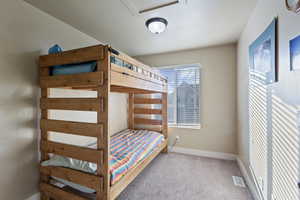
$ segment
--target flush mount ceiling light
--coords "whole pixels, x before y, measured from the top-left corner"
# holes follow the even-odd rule
[[[168,24],[168,21],[166,19],[157,17],[155,18],[151,18],[147,20],[145,24],[146,24],[146,26],[149,30],[151,32],[155,34],[159,34],[165,31],[166,28]]]

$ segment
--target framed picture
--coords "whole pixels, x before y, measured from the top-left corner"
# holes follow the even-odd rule
[[[262,34],[251,44],[249,48],[250,66],[250,74],[251,78],[258,80],[264,84],[271,84],[278,81],[277,57],[277,17],[272,22]]]
[[[300,34],[299,36],[291,40],[290,41],[290,67],[291,71],[300,70]]]

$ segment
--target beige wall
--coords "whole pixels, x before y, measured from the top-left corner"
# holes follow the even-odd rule
[[[36,59],[41,52],[45,53],[50,46],[57,43],[62,45],[66,49],[77,48],[100,43],[98,41],[82,33],[68,25],[40,11],[21,0],[2,0],[0,8],[0,104],[0,125],[1,129],[0,140],[0,159],[1,163],[0,194],[0,199],[21,200],[29,198],[34,194],[38,192],[37,182],[38,182],[38,119],[38,111],[37,109],[39,92],[38,85],[38,73],[36,63]],[[121,122],[117,120],[119,123],[112,125],[113,130],[117,130],[125,124],[126,118]],[[116,100],[118,95],[113,94],[111,100],[115,105],[119,105],[120,101]],[[113,110],[114,116],[118,119],[117,110]],[[124,96],[121,98],[126,102]]]
[[[266,106],[269,111],[267,122],[270,122],[270,134],[267,139],[268,149],[268,160],[262,166],[267,166],[265,174],[269,177],[264,182],[265,191],[263,191],[264,195],[267,199],[271,198],[271,190],[273,190],[274,199],[298,199],[298,190],[296,184],[299,172],[299,134],[297,130],[297,113],[299,109],[300,101],[300,71],[294,72],[290,72],[289,55],[289,40],[300,34],[300,25],[299,27],[300,15],[287,11],[284,0],[259,0],[258,4],[242,34],[238,46],[238,71],[237,78],[238,82],[237,86],[238,94],[238,149],[240,157],[249,171],[250,159],[249,145],[250,141],[249,125],[248,100],[248,68],[249,64],[248,47],[265,29],[277,15],[279,19],[278,33],[279,37],[278,45],[279,77],[279,82],[268,86],[270,92],[266,94],[256,95],[255,98],[266,95],[270,98]],[[251,114],[251,116],[264,114],[259,110]],[[271,178],[268,174],[272,174],[273,182]]]
[[[202,129],[196,129],[170,128],[171,142],[173,141],[175,136],[179,135],[181,139],[177,146],[208,151],[231,153],[236,153],[236,84],[236,44],[229,44],[231,45],[226,45],[200,49],[153,55],[142,56],[136,58],[154,67],[195,63],[199,63],[202,68],[202,74],[201,91],[202,89],[201,107]]]

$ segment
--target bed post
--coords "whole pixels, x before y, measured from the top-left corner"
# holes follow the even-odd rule
[[[110,57],[108,49],[108,46],[103,47],[104,59],[98,62],[98,71],[103,72],[103,85],[98,87],[97,92],[98,90],[98,99],[100,102],[101,108],[97,115],[98,123],[102,125],[102,133],[99,135],[97,144],[98,148],[103,150],[103,158],[99,158],[97,173],[98,175],[102,175],[103,179],[103,187],[96,192],[96,200],[110,200],[110,174],[109,169],[110,147],[110,141],[109,122],[108,118],[109,113],[108,109],[109,105],[110,81]]]
[[[128,96],[128,127],[129,129],[133,129],[135,128],[134,123],[134,95],[133,93],[129,93]]]
[[[164,93],[166,92],[162,93],[162,134],[166,137],[164,138],[168,139],[168,123],[167,106],[168,102],[167,97],[168,97],[168,93]],[[166,153],[168,152],[168,145],[164,148],[163,152]]]
[[[43,150],[42,147],[42,143],[48,140],[49,135],[47,130],[41,129],[40,149],[41,153],[41,162],[42,162],[49,159],[49,157],[48,153]],[[41,98],[48,98],[50,94],[50,89],[46,88],[42,88],[41,91]],[[41,112],[41,120],[44,119],[48,119],[49,117],[49,113],[47,109],[42,109]],[[42,174],[40,174],[40,182],[43,183],[48,183],[50,179],[49,176]],[[49,68],[44,68],[40,69],[40,76],[48,76],[49,74]],[[44,194],[42,192],[41,195],[40,199],[43,200],[50,200],[50,198]]]

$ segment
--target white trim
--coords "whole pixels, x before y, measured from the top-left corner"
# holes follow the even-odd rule
[[[254,199],[255,200],[262,200],[262,198],[260,196],[256,186],[254,182],[252,181],[255,180],[251,178],[251,174],[249,174],[246,168],[241,159],[237,156],[236,158],[238,165],[245,180],[252,195]]]
[[[40,193],[37,193],[28,198],[25,200],[40,200]]]
[[[193,155],[197,156],[213,158],[217,159],[230,160],[236,160],[236,156],[235,154],[225,153],[219,152],[205,151],[194,149],[179,147],[173,147],[173,148],[169,146],[169,150],[172,152],[185,154],[189,155]]]

